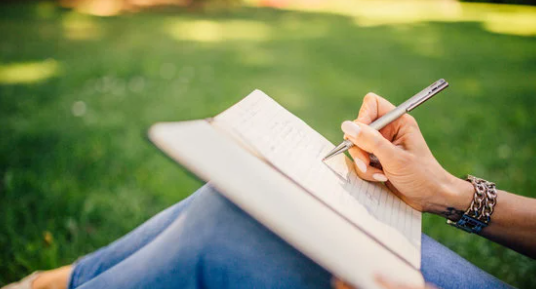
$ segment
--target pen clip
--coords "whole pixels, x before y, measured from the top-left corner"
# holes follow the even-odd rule
[[[444,79],[440,79],[432,84],[416,95],[416,100],[414,103],[410,104],[406,110],[408,112],[412,110],[429,99],[433,96],[441,91],[450,85]]]

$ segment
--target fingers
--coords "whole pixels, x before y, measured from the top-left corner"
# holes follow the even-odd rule
[[[350,148],[349,152],[353,159],[357,170],[356,170],[359,177],[365,180],[376,182],[383,182],[387,181],[387,178],[382,170],[379,169],[370,165],[370,158],[369,154],[358,147],[354,146],[355,147]]]
[[[379,285],[386,289],[420,289],[418,288],[412,287],[395,283],[389,281],[384,278],[380,277],[376,278],[376,280]]]
[[[377,276],[376,278],[376,282],[381,286],[386,289],[436,289],[436,287],[428,283],[423,287],[419,286],[418,287],[395,283],[382,276]]]
[[[369,125],[374,121],[386,114],[395,108],[394,105],[385,99],[373,93],[368,93],[364,98],[356,121]],[[418,128],[416,120],[410,114],[405,114],[393,121],[380,130],[380,133],[390,140],[393,141],[397,135],[399,135],[401,131],[406,131],[411,128],[411,129]]]
[[[426,283],[424,287],[418,286],[418,287],[399,284],[395,283],[384,277],[380,276],[376,276],[376,282],[382,287],[388,289],[437,289],[436,287],[431,284],[427,283]],[[333,277],[331,281],[332,285],[332,288],[337,289],[354,289],[349,285],[337,278]]]
[[[342,122],[341,128],[345,134],[345,137],[354,143],[359,148],[366,152],[374,154],[385,167],[386,162],[397,159],[401,150],[394,145],[377,131],[362,123],[357,123],[349,121]],[[359,159],[364,162],[368,160],[360,158]],[[370,166],[366,168],[369,170]]]
[[[382,116],[396,107],[385,99],[370,91],[364,98],[358,116],[357,121],[362,123],[369,124],[376,119]]]
[[[337,278],[334,278],[330,281],[332,281],[332,288],[337,289],[353,289],[352,287],[344,282]]]

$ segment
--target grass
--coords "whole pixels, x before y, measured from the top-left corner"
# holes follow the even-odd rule
[[[535,198],[536,122],[533,117],[536,100],[536,39],[524,26],[521,34],[514,29],[492,30],[478,18],[432,19],[419,17],[419,21],[383,21],[379,15],[371,25],[365,16],[370,14],[351,16],[335,11],[276,10],[267,8],[238,8],[234,10],[206,13],[189,13],[176,9],[153,11],[102,18],[78,14],[46,2],[3,5],[0,14],[0,266],[0,286],[34,271],[67,264],[121,236],[154,214],[192,193],[201,183],[157,151],[146,139],[146,130],[154,122],[202,118],[216,114],[257,88],[263,90],[334,142],[340,141],[339,122],[357,115],[362,95],[372,90],[397,104],[437,78],[447,78],[452,87],[414,113],[435,156],[454,175],[470,173],[496,181],[500,188]],[[536,285],[536,262],[481,238],[448,227],[441,218],[426,215],[423,230],[483,269],[515,286],[530,287]],[[529,7],[510,12],[508,6],[487,6],[514,15],[532,13]]]

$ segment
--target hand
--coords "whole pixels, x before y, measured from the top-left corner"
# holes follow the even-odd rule
[[[414,118],[407,114],[394,121],[379,131],[373,129],[367,125],[396,107],[383,98],[373,93],[368,93],[364,99],[358,117],[355,121],[345,121],[341,126],[346,138],[356,144],[348,151],[354,160],[358,175],[365,180],[379,182],[385,182],[389,189],[409,205],[419,211],[436,213],[447,217],[461,213],[468,207],[472,197],[472,188],[471,184],[455,177],[446,171],[436,160],[427,145]],[[369,154],[374,154],[381,163],[381,167],[371,166]]]
[[[420,287],[414,287],[401,284],[394,283],[382,277],[376,277],[376,282],[382,287],[386,289],[437,289],[436,287],[428,283],[426,283],[424,287],[418,286]],[[334,289],[354,289],[353,287],[340,280],[336,278],[332,278],[332,285]]]

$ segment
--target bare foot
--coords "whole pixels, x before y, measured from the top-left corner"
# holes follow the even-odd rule
[[[32,285],[32,289],[66,289],[68,285],[69,278],[72,270],[72,265],[68,265],[63,267],[39,273],[38,277],[33,281]]]

